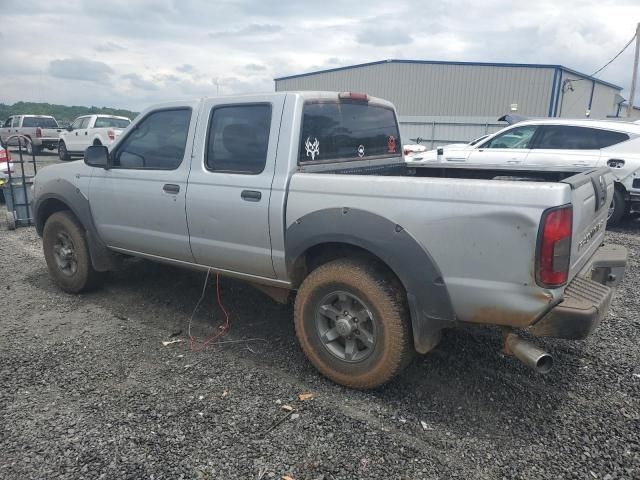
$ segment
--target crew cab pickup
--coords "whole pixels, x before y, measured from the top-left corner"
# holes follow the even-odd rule
[[[363,94],[320,92],[280,92],[271,94],[213,98],[157,105],[145,110],[111,146],[89,146],[83,161],[54,165],[39,171],[35,179],[34,213],[50,275],[63,291],[79,292],[95,286],[102,272],[117,267],[120,255],[133,256],[243,279],[282,301],[295,292],[294,323],[300,346],[314,367],[337,383],[356,388],[374,388],[390,380],[408,364],[414,352],[427,353],[437,345],[443,329],[465,324],[503,326],[506,351],[544,373],[551,367],[552,356],[517,336],[521,329],[535,335],[577,339],[586,337],[603,319],[626,266],[626,249],[603,244],[607,210],[613,194],[613,177],[606,168],[541,182],[483,178],[483,172],[469,168],[464,175],[409,168],[404,161],[396,114],[392,103]]]
[[[59,134],[62,130],[54,117],[43,115],[15,115],[7,119],[0,130],[0,139],[4,145],[18,145],[20,134],[28,139],[25,146],[28,154],[39,154],[43,148],[50,150],[57,148]]]
[[[96,115],[87,115],[76,118],[73,123],[62,132],[59,136],[58,151],[60,159],[64,161],[70,160],[72,156],[79,155],[83,155],[86,148],[91,145],[111,145],[124,129],[128,127],[131,122],[130,118],[110,115],[98,114]]]

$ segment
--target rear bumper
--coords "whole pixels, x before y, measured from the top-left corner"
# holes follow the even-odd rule
[[[33,140],[34,145],[43,147],[48,148],[57,148],[59,139],[55,138],[37,138]]]
[[[593,256],[590,261],[565,289],[563,301],[553,308],[537,322],[527,329],[532,335],[572,339],[584,339],[595,330],[607,313],[617,285],[622,281],[627,259],[627,248],[615,245],[606,245],[599,248]]]

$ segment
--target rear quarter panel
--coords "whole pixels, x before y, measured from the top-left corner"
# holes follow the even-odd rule
[[[536,286],[534,269],[538,229],[542,212],[550,207],[571,202],[571,186],[564,184],[475,180],[295,173],[290,182],[286,214],[287,227],[308,213],[326,208],[350,207],[369,211],[399,224],[430,253],[442,273],[458,320],[470,322],[525,326],[531,323],[561,298],[562,289],[549,290]]]

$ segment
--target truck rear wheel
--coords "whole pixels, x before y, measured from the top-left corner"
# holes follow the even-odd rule
[[[352,388],[367,389],[379,387],[390,380],[408,365],[414,353],[411,338],[408,309],[403,297],[391,280],[389,274],[365,262],[348,259],[339,259],[320,266],[305,279],[298,292],[295,303],[294,318],[297,337],[305,354],[314,366],[326,377],[339,384]]]
[[[28,155],[39,155],[41,150],[40,146],[38,146],[34,145],[32,141],[29,139],[30,140],[26,142],[26,151]]]
[[[75,217],[67,211],[53,213],[47,220],[43,232],[43,248],[45,258],[50,275],[61,289],[69,293],[78,293],[95,287],[99,283],[100,274],[93,269],[87,243],[85,230]]]

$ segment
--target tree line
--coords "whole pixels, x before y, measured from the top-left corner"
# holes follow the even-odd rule
[[[123,109],[119,109],[108,107],[99,107],[93,106],[89,107],[83,106],[69,106],[45,103],[27,102],[17,102],[12,105],[0,103],[0,121],[4,121],[8,117],[14,115],[34,114],[37,115],[50,115],[55,117],[58,122],[66,123],[70,123],[78,116],[90,114],[105,114],[128,117],[132,120],[136,117],[138,113]]]

